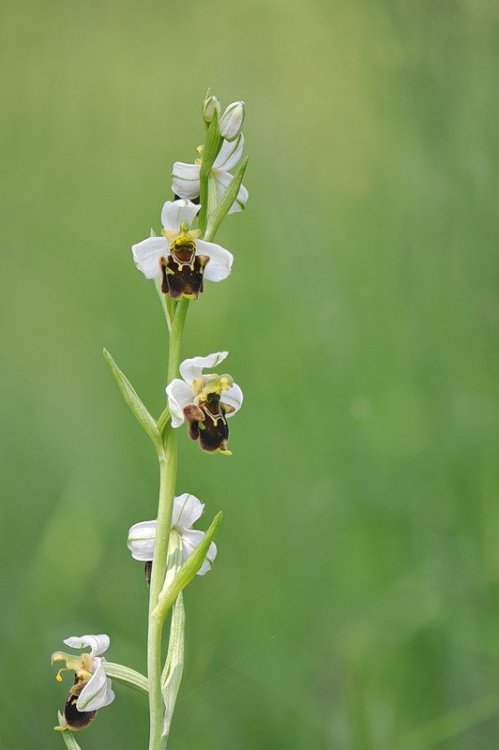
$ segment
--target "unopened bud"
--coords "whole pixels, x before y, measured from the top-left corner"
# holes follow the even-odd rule
[[[239,102],[234,102],[227,107],[220,119],[219,129],[222,137],[228,141],[232,141],[237,138],[241,131],[245,114],[245,103],[241,101]]]
[[[203,118],[206,123],[209,124],[212,122],[215,111],[220,115],[220,103],[216,96],[209,96],[204,100],[203,107]]]

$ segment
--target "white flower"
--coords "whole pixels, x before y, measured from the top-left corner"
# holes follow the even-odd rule
[[[233,177],[229,170],[235,167],[241,160],[244,147],[244,137],[241,133],[238,138],[231,142],[225,140],[213,164],[211,173],[217,192],[218,201],[221,201]],[[172,189],[175,194],[183,198],[192,200],[198,197],[200,193],[200,172],[201,160],[197,160],[194,164],[175,162],[172,172]],[[228,213],[238,212],[245,208],[249,196],[246,188],[241,184],[236,199]]]
[[[228,141],[232,141],[237,138],[241,131],[245,115],[245,103],[241,101],[230,103],[221,117],[219,124],[219,131],[222,137]]]
[[[180,535],[182,547],[182,562],[186,561],[203,539],[206,533],[191,528],[196,521],[200,518],[204,510],[205,505],[194,496],[185,492],[180,497],[175,497],[172,518],[172,531],[176,531]],[[127,544],[133,558],[138,561],[149,562],[153,560],[157,524],[156,520],[135,523],[130,529]],[[206,557],[201,567],[197,572],[198,575],[203,575],[211,569],[218,550],[213,541],[209,547]]]
[[[166,201],[163,207],[161,217],[163,228],[162,236],[148,238],[131,247],[135,264],[147,279],[162,278],[162,291],[175,299],[182,297],[194,300],[203,290],[203,279],[218,282],[228,277],[232,268],[233,257],[231,253],[219,245],[199,239],[199,230],[189,228],[199,210],[199,206],[194,204],[189,200]]]
[[[228,357],[228,352],[218,352],[202,357],[196,357],[184,360],[179,367],[182,379],[173,379],[166,389],[173,428],[178,427],[187,419],[191,438],[199,441],[202,449],[209,452],[231,453],[227,450],[228,440],[228,430],[227,419],[238,411],[243,401],[243,395],[239,386],[233,382],[229,375],[220,376],[215,373],[203,374],[204,368],[214,368]]]
[[[74,671],[76,678],[75,684],[71,687],[64,711],[65,726],[75,729],[81,729],[88,725],[94,717],[96,711],[110,704],[115,698],[111,681],[107,676],[103,664],[106,660],[100,656],[109,648],[110,640],[106,634],[94,635],[72,636],[63,641],[69,647],[80,650],[90,646],[90,652],[84,652],[78,656],[59,651],[52,653],[51,662],[65,661],[66,667],[60,669],[56,676],[57,681],[62,681],[62,672],[68,670]]]

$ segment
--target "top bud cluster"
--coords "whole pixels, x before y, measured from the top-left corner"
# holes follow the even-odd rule
[[[216,111],[219,121],[219,131],[221,136],[226,140],[230,142],[237,138],[241,132],[245,114],[245,105],[243,101],[234,102],[227,107],[220,117],[221,107],[219,100],[214,96],[210,96],[205,99],[203,107],[203,119],[209,125],[212,121]]]
[[[196,300],[204,289],[204,280],[218,282],[228,277],[232,269],[233,257],[229,251],[211,241],[226,215],[243,210],[248,199],[248,190],[241,184],[247,161],[243,159],[244,141],[242,130],[245,113],[245,102],[233,102],[222,113],[220,103],[215,96],[207,96],[203,104],[203,119],[207,127],[205,144],[196,148],[198,156],[193,163],[175,162],[172,171],[172,191],[175,199],[165,202],[161,214],[162,230],[159,236],[154,235],[132,246],[133,259],[138,269],[149,279],[156,279],[164,295],[171,300],[187,299]]]

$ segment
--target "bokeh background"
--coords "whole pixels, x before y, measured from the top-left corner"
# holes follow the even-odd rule
[[[228,368],[245,390],[246,406],[232,424],[233,459],[206,457],[182,433],[178,490],[193,492],[207,503],[205,525],[217,510],[224,510],[216,568],[187,591],[187,665],[170,744],[174,749],[494,750],[499,744],[499,488],[497,385],[499,307],[497,250],[499,7],[491,0],[276,0],[161,2],[4,0],[0,9],[2,122],[1,411],[2,430],[0,747],[5,750],[57,749],[64,743],[52,730],[69,684],[56,684],[48,657],[69,634],[111,633],[111,659],[145,670],[146,596],[141,567],[131,560],[124,544],[129,525],[155,516],[158,472],[151,446],[123,404],[101,356],[105,344],[156,415],[164,406],[167,340],[155,290],[134,268],[129,247],[158,225],[173,160],[191,160],[203,134],[199,105],[208,86],[226,103],[241,98],[247,103],[249,209],[227,221],[217,239],[237,256],[231,281],[210,287],[189,313],[184,356],[229,349]],[[79,739],[84,750],[146,747],[146,701],[118,686],[118,698]]]

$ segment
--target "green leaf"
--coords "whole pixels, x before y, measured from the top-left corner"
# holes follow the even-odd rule
[[[215,517],[213,521],[200,544],[193,553],[181,567],[171,583],[166,578],[163,589],[159,596],[157,605],[153,611],[153,616],[163,621],[168,612],[181,592],[191,581],[201,566],[204,561],[210,545],[215,535],[222,520],[223,515],[220,511]]]
[[[162,692],[165,709],[162,737],[168,737],[170,732],[173,715],[182,678],[184,665],[184,641],[185,611],[183,603],[183,596],[181,592],[173,605],[167,661],[166,666],[167,666],[165,678],[162,684]]]
[[[167,657],[161,680],[161,686],[165,709],[162,737],[168,738],[170,731],[173,715],[182,677],[184,664],[184,642],[185,612],[182,595],[180,592],[173,606]],[[176,532],[172,532],[170,538],[169,563],[166,579],[167,585],[171,584],[180,569],[182,558],[182,545],[180,535]]]
[[[158,449],[162,447],[162,440],[156,422],[146,408],[140,399],[130,382],[121,370],[119,369],[111,355],[105,348],[104,350],[104,357],[111,371],[125,401],[136,418]]]
[[[147,677],[138,672],[123,665],[104,660],[102,664],[107,675],[109,677],[143,693],[148,694],[149,690]]]
[[[227,215],[237,197],[246,169],[248,162],[248,156],[242,162],[240,166],[229,185],[225,193],[223,200],[219,203],[217,208],[209,218],[207,228],[203,239],[210,242],[214,237],[220,225]]]

